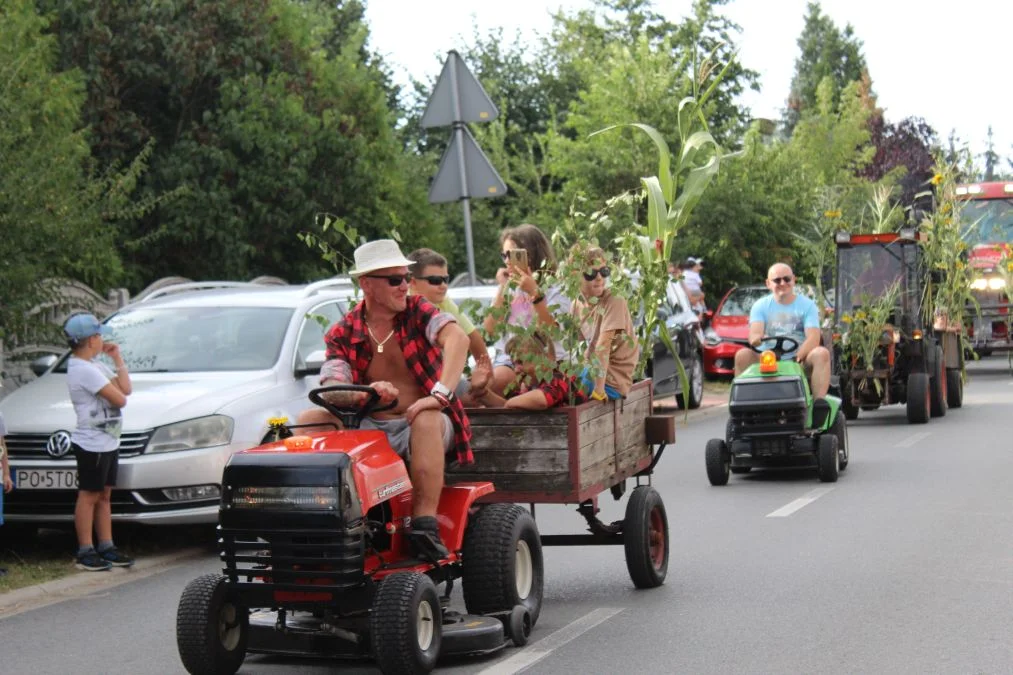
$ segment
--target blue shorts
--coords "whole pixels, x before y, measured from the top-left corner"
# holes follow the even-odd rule
[[[580,376],[581,389],[589,396],[594,390],[595,384],[594,380],[591,376],[589,368],[585,368],[582,372]],[[604,388],[608,400],[614,400],[622,398],[621,394],[611,386],[606,384]]]

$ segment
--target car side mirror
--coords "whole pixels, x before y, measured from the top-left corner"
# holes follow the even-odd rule
[[[324,350],[318,350],[309,354],[303,367],[296,369],[295,373],[296,377],[304,377],[310,375],[318,375],[321,371],[322,366],[326,359],[326,354]]]
[[[46,354],[46,355],[39,357],[31,362],[30,367],[31,371],[38,377],[40,377],[50,369],[58,360],[58,356],[51,354]]]

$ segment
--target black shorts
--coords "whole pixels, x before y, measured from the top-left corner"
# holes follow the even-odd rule
[[[87,452],[75,444],[71,447],[76,457],[79,483],[79,490],[94,492],[102,492],[105,488],[114,486],[117,479],[119,453],[118,449],[110,452]]]

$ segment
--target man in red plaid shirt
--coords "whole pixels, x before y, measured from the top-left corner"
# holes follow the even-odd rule
[[[394,451],[410,462],[413,497],[412,541],[424,556],[442,558],[449,554],[440,537],[435,517],[444,479],[445,454],[454,451],[456,460],[464,465],[473,461],[470,445],[470,426],[462,405],[454,393],[466,361],[470,341],[451,314],[441,311],[421,296],[408,296],[409,268],[413,263],[405,258],[394,240],[380,240],[361,245],[355,252],[355,269],[349,273],[357,278],[365,299],[329,329],[325,338],[327,359],[321,371],[321,386],[344,383],[370,385],[380,397],[379,406],[397,400],[396,408],[363,419],[361,428],[385,431]],[[321,408],[306,410],[299,417],[300,424],[335,423],[334,416]],[[332,392],[326,399],[337,406],[352,405],[364,401],[363,393]]]

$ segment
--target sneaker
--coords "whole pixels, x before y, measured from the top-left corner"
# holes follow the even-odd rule
[[[112,567],[111,563],[101,557],[95,550],[92,550],[77,556],[75,565],[77,569],[89,571],[104,571],[108,570]]]
[[[431,531],[427,529],[413,529],[409,534],[409,540],[418,555],[427,560],[435,564],[440,560],[449,557],[449,551],[443,543],[439,535],[438,531]]]
[[[122,553],[115,547],[104,551],[100,554],[103,560],[116,567],[128,567],[134,565],[134,560],[130,557]]]

